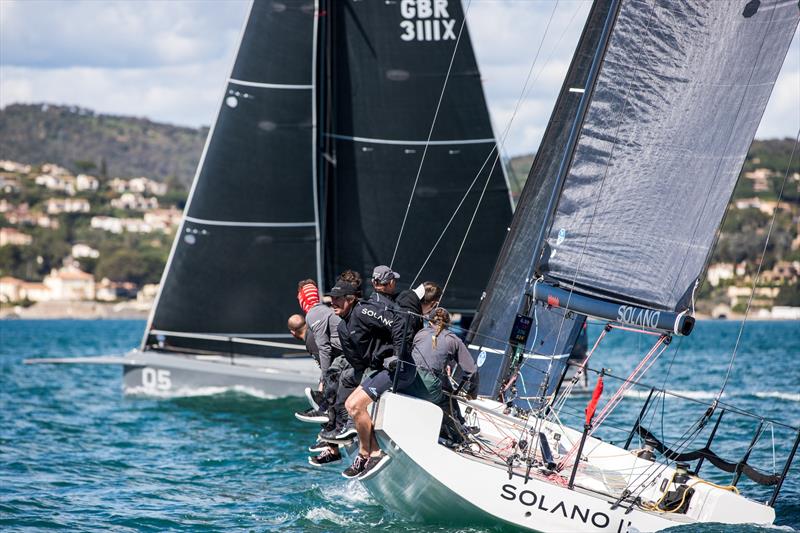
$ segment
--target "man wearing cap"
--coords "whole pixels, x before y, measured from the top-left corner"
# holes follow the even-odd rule
[[[352,367],[352,371],[343,372],[340,378],[340,387],[337,394],[338,398],[347,397],[345,406],[354,423],[359,439],[360,450],[352,465],[342,473],[347,478],[357,477],[368,465],[385,458],[378,446],[373,433],[371,420],[365,409],[368,404],[380,395],[379,389],[387,390],[391,385],[391,378],[377,383],[371,376],[360,386],[364,374],[371,370],[376,374],[389,374],[383,371],[384,359],[401,356],[404,347],[405,321],[388,295],[378,292],[366,300],[357,300],[352,286],[345,283],[338,283],[330,292],[334,312],[343,320],[339,325],[339,335],[344,355]],[[389,268],[390,279],[386,279],[390,284],[395,278]],[[364,386],[369,387],[371,398],[365,391]],[[350,401],[354,399],[361,399],[356,405]],[[405,341],[410,345],[411,337]],[[361,398],[366,396],[366,404]]]

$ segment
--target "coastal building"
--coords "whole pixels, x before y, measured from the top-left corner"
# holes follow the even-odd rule
[[[0,302],[7,303],[19,302],[26,300],[37,302],[50,300],[51,293],[49,288],[42,283],[35,282],[31,282],[8,276],[0,278]]]
[[[776,201],[762,199],[757,197],[749,198],[736,200],[734,205],[738,209],[748,209],[750,208],[757,209],[766,214],[770,215],[778,208],[783,210],[787,210],[787,203],[782,203],[780,204]]]
[[[14,161],[8,160],[0,160],[0,169],[9,172],[24,174],[28,174],[31,170],[31,166],[19,163]]]
[[[157,196],[161,196],[167,193],[167,185],[144,177],[133,178],[128,180],[116,177],[109,181],[109,188],[115,192],[120,193],[129,192],[143,194],[151,194]]]
[[[147,193],[159,196],[166,194],[167,190],[166,184],[157,182],[144,177],[139,177],[128,180],[128,186],[130,191],[142,194]]]
[[[722,280],[727,280],[735,278],[735,265],[731,263],[716,263],[709,266],[707,273],[707,279],[710,284],[715,287],[719,285]]]
[[[125,231],[132,233],[151,233],[153,229],[144,219],[124,218],[101,216],[93,216],[89,224],[92,228],[119,234]]]
[[[78,174],[75,179],[75,188],[79,191],[94,191],[98,190],[99,186],[99,181],[96,177],[85,174]]]
[[[157,209],[146,212],[143,217],[145,222],[157,231],[159,230],[165,233],[169,233],[172,229],[180,224],[182,213],[181,211],[173,207],[166,209]]]
[[[99,258],[99,251],[86,244],[81,243],[77,243],[72,246],[71,251],[71,256],[76,259],[85,258]]]
[[[131,299],[137,297],[137,288],[135,284],[131,282],[116,282],[104,277],[100,283],[96,284],[95,299],[102,301],[116,301],[122,299]]]
[[[143,210],[158,209],[158,200],[154,197],[145,197],[138,193],[126,192],[119,197],[111,200],[111,206],[118,209],[131,210]]]
[[[43,174],[36,176],[35,181],[36,184],[44,187],[50,190],[60,191],[72,196],[76,193],[76,186],[75,179],[72,175],[49,174]]]
[[[20,184],[18,179],[14,176],[0,174],[0,192],[7,194],[11,194],[20,191]]]
[[[13,228],[0,228],[0,246],[12,245],[21,246],[26,246],[32,244],[32,236],[21,232]]]
[[[769,169],[763,168],[759,168],[752,171],[743,173],[743,177],[753,181],[753,192],[765,192],[770,190],[769,179],[775,174]]]
[[[777,287],[756,287],[754,293],[752,287],[746,286],[742,287],[734,286],[730,286],[727,290],[727,295],[730,300],[730,307],[734,308],[739,304],[747,304],[752,291],[753,295],[752,307],[771,307],[773,299],[779,294],[780,289]]]
[[[144,304],[149,304],[151,305],[154,301],[159,289],[159,284],[144,284],[141,288],[137,294],[136,297],[137,302]]]
[[[41,168],[42,172],[46,174],[50,174],[56,176],[68,175],[69,171],[64,168],[52,163],[45,163]]]
[[[50,198],[47,202],[47,213],[50,214],[73,213],[88,213],[90,210],[90,205],[88,200],[83,198]]]
[[[69,266],[59,269],[53,269],[49,275],[44,277],[44,284],[50,291],[50,299],[67,301],[76,300],[93,300],[95,297],[95,284],[93,276],[73,266]]]
[[[783,285],[788,284],[793,284],[797,282],[800,275],[800,261],[795,261],[791,262],[787,261],[778,261],[772,269],[761,274],[761,282],[771,284],[779,284]]]
[[[800,320],[800,307],[780,306],[773,306],[771,313],[771,318],[781,320]]]

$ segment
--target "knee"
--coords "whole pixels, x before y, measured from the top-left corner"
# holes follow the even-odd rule
[[[356,397],[355,393],[349,396],[345,402],[345,407],[348,413],[351,417],[358,411],[359,407],[359,403]]]

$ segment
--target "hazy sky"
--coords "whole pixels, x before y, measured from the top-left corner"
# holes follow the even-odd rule
[[[190,126],[209,125],[216,111],[250,0],[0,0],[0,106],[18,102],[42,102],[79,105],[101,112],[146,117],[158,121]],[[502,132],[511,118],[532,63],[532,83],[516,114],[504,148],[511,155],[535,151],[540,139],[590,5],[589,0],[463,0],[496,132]],[[795,136],[800,126],[800,46],[797,33],[757,135],[761,138]]]

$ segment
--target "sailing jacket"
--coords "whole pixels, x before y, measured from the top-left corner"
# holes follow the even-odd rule
[[[448,366],[452,368],[456,363],[460,371],[460,379],[461,383],[469,381],[470,385],[467,392],[472,393],[477,390],[478,380],[476,364],[464,343],[453,333],[445,328],[438,336],[435,348],[433,344],[433,337],[436,332],[435,328],[430,325],[416,333],[413,342],[412,357],[417,368],[431,372],[442,378]],[[443,383],[450,381],[443,378]]]
[[[410,334],[404,340],[405,318],[390,298],[383,294],[375,293],[369,299],[357,302],[350,312],[339,324],[339,336],[344,356],[357,372],[368,368],[383,369],[385,360],[394,356],[399,358],[403,352],[404,343],[410,347],[412,339]]]
[[[317,359],[323,374],[327,371],[331,363],[341,352],[341,345],[338,332],[338,325],[341,320],[333,311],[330,307],[322,303],[318,303],[311,307],[306,314],[306,322],[316,343],[318,356]]]

